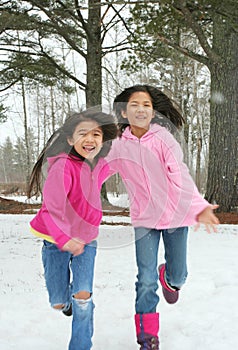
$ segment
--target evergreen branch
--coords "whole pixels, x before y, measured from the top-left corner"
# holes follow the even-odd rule
[[[76,51],[85,58],[86,56],[84,52],[77,47],[75,43],[70,37],[67,33],[69,32],[69,27],[65,27],[65,23],[57,16],[55,16],[55,13],[46,9],[43,5],[39,4],[39,2],[31,1],[34,4],[43,12],[44,12],[51,21],[52,25],[47,24],[49,28],[55,29],[56,33],[63,37],[68,44]],[[77,32],[76,34],[80,36],[82,39],[86,39],[86,35],[82,34],[84,33]],[[63,26],[59,26],[59,22],[61,25]]]
[[[157,38],[163,43],[175,49],[184,55],[191,58],[196,60],[207,66],[208,66],[209,62],[209,59],[206,57],[202,55],[197,54],[190,50],[186,48],[184,48],[173,42],[167,38],[160,34],[157,34]]]
[[[33,56],[41,56],[41,53],[26,51],[22,50],[20,51],[16,49],[11,49],[0,47],[0,51],[15,53],[19,54],[23,54]],[[3,62],[2,59],[1,62]]]
[[[103,50],[103,56],[104,56],[109,53],[119,52],[127,50],[130,50],[131,48],[131,46],[124,46],[130,44],[130,42],[129,41],[125,42],[124,41],[122,42],[117,44],[113,46],[104,47]]]
[[[10,83],[8,86],[2,89],[0,89],[0,92],[3,92],[9,89],[21,80],[22,77],[19,77],[19,78]]]
[[[193,31],[196,35],[198,39],[201,46],[209,59],[210,59],[214,62],[218,62],[220,61],[220,57],[213,51],[207,40],[206,36],[205,36],[203,31],[196,20],[193,18],[193,14],[192,13],[186,5],[186,1],[184,6],[184,0],[178,0],[179,8],[175,5],[170,5],[176,10],[180,10],[184,16],[184,20]]]
[[[72,80],[78,84],[80,88],[84,90],[86,88],[86,84],[82,82],[79,80],[67,70],[65,69],[60,65],[49,55],[45,52],[40,42],[40,46],[42,51],[42,55],[48,59],[58,70]]]

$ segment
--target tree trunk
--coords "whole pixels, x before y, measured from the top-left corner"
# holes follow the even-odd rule
[[[41,132],[40,128],[41,124],[40,121],[41,109],[42,107],[40,101],[40,92],[39,85],[37,85],[36,90],[36,101],[37,119],[37,154],[41,153],[40,152],[40,142]],[[34,155],[34,159],[36,159],[36,155]]]
[[[54,103],[55,105],[54,98],[54,93],[53,86],[51,86],[50,89],[50,95],[51,101],[50,99],[51,113],[51,120],[52,134],[55,130],[56,125],[55,116],[55,110]]]
[[[224,22],[218,20],[214,25],[214,39],[213,43],[214,49],[224,59],[218,64],[214,64],[210,67],[211,75],[211,88],[210,127],[209,156],[208,175],[206,197],[211,204],[215,202],[219,204],[219,211],[229,212],[237,206],[237,190],[236,181],[238,165],[238,157],[237,153],[238,145],[238,68],[237,64],[238,50],[238,41],[237,34]]]
[[[86,101],[87,107],[101,106],[102,100],[102,58],[101,35],[101,1],[95,0],[89,0],[88,3],[89,7],[88,14],[88,26],[89,32],[87,36],[87,73],[86,96]]]
[[[202,137],[201,137],[199,127],[198,131],[197,140],[197,148],[196,163],[195,180],[198,190],[201,191],[201,160],[202,142]]]
[[[87,107],[93,107],[98,106],[101,110],[102,98],[102,54],[101,31],[101,1],[95,0],[89,0],[88,3],[89,8],[88,11],[88,28],[89,32],[87,36],[87,56],[86,60],[87,72],[86,97],[86,103]],[[103,203],[108,203],[108,199],[107,195],[106,184],[104,183],[102,187],[101,196]]]
[[[27,166],[26,173],[26,184],[28,184],[30,176],[31,164],[30,157],[31,157],[30,153],[28,129],[27,106],[26,108],[26,96],[25,89],[24,80],[25,79],[21,78],[21,91],[23,107],[24,125],[24,134],[26,149],[26,168]]]

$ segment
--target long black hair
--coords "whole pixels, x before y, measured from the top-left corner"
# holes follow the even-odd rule
[[[105,113],[93,108],[77,113],[74,113],[67,118],[62,126],[53,133],[47,142],[40,154],[32,170],[29,182],[27,193],[28,198],[41,192],[42,186],[42,170],[43,166],[49,157],[55,156],[61,153],[65,153],[73,157],[76,153],[73,146],[69,145],[68,141],[72,136],[78,124],[82,122],[91,120],[97,122],[102,131],[103,135],[103,145],[100,151],[95,158],[98,159],[107,155],[111,147],[111,141],[117,137],[118,131],[115,119],[112,115]]]
[[[127,119],[123,118],[121,112],[126,110],[127,104],[132,94],[136,92],[144,92],[150,95],[154,111],[155,111],[155,116],[150,123],[156,123],[166,127],[173,132],[174,127],[179,129],[183,126],[184,120],[180,112],[174,105],[171,99],[164,93],[159,89],[155,87],[148,85],[135,85],[125,89],[114,99],[113,108],[117,118],[120,134],[121,135],[125,129],[129,124],[129,122]]]

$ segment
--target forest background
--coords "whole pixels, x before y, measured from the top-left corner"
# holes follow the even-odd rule
[[[238,51],[238,11],[237,0],[229,0],[225,2],[218,0],[187,1],[181,0],[159,1],[103,1],[96,0],[82,1],[72,0],[14,1],[0,0],[0,123],[1,133],[0,156],[0,192],[24,191],[33,165],[41,149],[52,132],[61,125],[70,112],[92,106],[99,106],[111,110],[113,99],[125,87],[138,83],[154,85],[160,88],[173,99],[175,104],[182,112],[186,122],[182,134],[184,141],[183,145],[186,161],[199,189],[211,203],[219,203],[219,210],[225,212],[237,212],[238,202],[238,161],[237,152],[238,130],[237,126],[238,106],[238,67],[237,63]],[[121,194],[124,190],[119,177],[115,176],[106,185],[108,191]],[[10,137],[5,126],[12,129]]]

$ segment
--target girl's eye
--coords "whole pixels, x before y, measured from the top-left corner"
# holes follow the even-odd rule
[[[147,108],[152,108],[152,105],[150,104],[144,104],[143,106]],[[131,103],[130,106],[133,107],[138,107],[139,105],[135,103]]]

